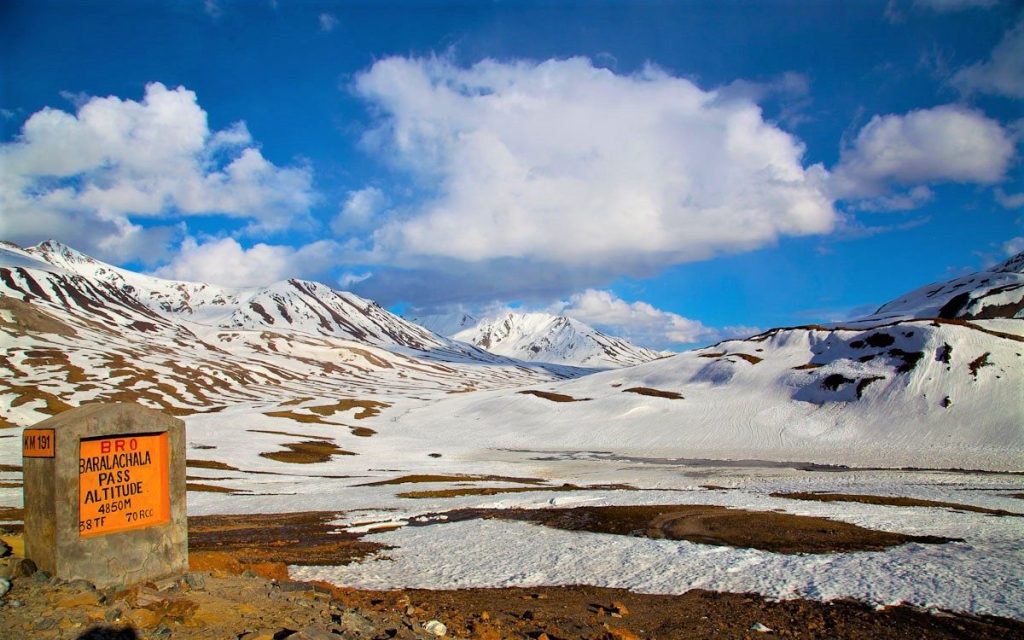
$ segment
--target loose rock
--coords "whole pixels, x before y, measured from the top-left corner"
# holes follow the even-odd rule
[[[444,624],[437,620],[431,620],[424,624],[424,628],[427,632],[439,637],[445,636],[447,632],[447,628]]]

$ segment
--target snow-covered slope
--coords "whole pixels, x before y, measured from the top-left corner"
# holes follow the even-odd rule
[[[419,350],[451,350],[464,353],[464,347],[386,311],[375,303],[346,292],[339,292],[319,283],[294,279],[279,282],[263,288],[233,289],[202,283],[172,281],[139,274],[100,262],[58,242],[48,241],[22,251],[10,245],[2,248],[4,252],[38,258],[47,263],[134,298],[154,312],[170,319],[234,329],[253,329],[264,328],[340,338],[388,347],[406,347]]]
[[[741,458],[833,464],[1024,470],[1024,320],[1008,317],[972,320],[931,317],[958,295],[971,301],[964,308],[986,315],[1011,313],[1005,299],[1012,291],[1022,259],[1020,255],[993,271],[929,287],[882,308],[895,310],[842,327],[813,326],[775,329],[743,340],[733,340],[646,364],[537,388],[543,395],[498,392],[452,399],[411,412],[402,419],[429,429],[443,429],[446,438],[472,448],[485,446],[558,451],[585,449],[646,458]],[[935,290],[946,297],[929,306],[920,301]],[[516,424],[514,432],[499,429],[504,424]]]
[[[397,398],[544,382],[583,371],[566,367],[541,366],[510,360],[438,335],[391,314],[372,302],[309,281],[291,280],[264,288],[236,290],[206,284],[169,281],[138,274],[102,263],[54,241],[24,250],[7,243],[0,246],[0,326],[5,348],[0,358],[0,420],[14,424],[30,424],[62,410],[91,400],[134,400],[180,415],[219,411],[238,402],[288,402],[305,397],[344,397],[392,403]]]
[[[979,320],[984,319],[1024,319],[1024,252],[986,271],[972,274],[946,282],[936,283],[920,288],[884,305],[866,319],[873,321],[888,321],[912,318],[935,317],[949,319]]]
[[[657,359],[666,355],[633,344],[623,339],[607,335],[575,319],[543,313],[525,313],[509,312],[499,318],[483,322],[452,335],[455,339],[475,345],[492,353],[518,359],[595,368],[615,368],[639,364]]]

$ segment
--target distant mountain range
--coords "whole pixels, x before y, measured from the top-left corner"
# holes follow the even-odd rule
[[[292,279],[261,288],[234,289],[207,284],[171,281],[139,274],[103,263],[58,242],[49,241],[25,250],[9,243],[0,243],[0,329],[5,335],[5,352],[0,362],[0,419],[10,424],[29,424],[66,408],[91,400],[136,400],[178,415],[219,411],[235,402],[261,400],[271,403],[307,396],[350,394],[402,397],[429,392],[445,393],[550,381],[592,372],[576,367],[517,361],[439,335],[392,314],[375,303],[313,282]]]
[[[526,361],[554,363],[575,366],[605,369],[636,365],[670,355],[670,352],[658,352],[635,345],[624,339],[608,335],[582,322],[566,316],[535,312],[531,313],[508,311],[495,318],[480,320],[464,313],[447,316],[428,316],[415,321],[456,340],[474,345],[492,353]]]
[[[923,287],[884,305],[871,315],[848,323],[780,328],[667,357],[606,335],[572,319],[550,315],[511,313],[487,322],[460,317],[454,339],[398,317],[373,302],[309,281],[289,280],[261,288],[237,289],[154,278],[107,265],[54,241],[26,249],[0,244],[0,324],[5,348],[0,357],[0,426],[27,425],[84,402],[133,400],[183,416],[256,411],[275,418],[314,422],[333,411],[391,411],[386,428],[429,436],[470,448],[609,451],[641,457],[749,458],[866,465],[956,467],[1024,470],[1024,253],[983,272]],[[305,405],[331,399],[325,415]]]

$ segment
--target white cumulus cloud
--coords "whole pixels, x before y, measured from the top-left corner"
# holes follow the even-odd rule
[[[297,248],[287,246],[258,243],[246,249],[234,238],[213,239],[201,242],[191,237],[185,237],[178,252],[170,263],[155,270],[154,275],[168,279],[211,283],[234,287],[261,286],[289,278],[314,276],[320,274],[332,264],[334,255],[338,248],[334,241],[322,240]]]
[[[997,122],[972,109],[956,105],[945,105],[929,109],[912,111],[904,115],[874,116],[859,132],[850,144],[843,148],[838,166],[834,168],[831,180],[834,196],[841,198],[874,198],[887,196],[894,186],[908,186],[947,182],[994,184],[1003,178],[1015,154],[1015,143],[1012,135]],[[905,204],[910,204],[913,199],[922,200],[930,194],[921,191],[915,196],[912,190]]]
[[[659,309],[645,302],[627,302],[609,291],[588,289],[571,296],[569,300],[559,304],[553,310],[619,336],[627,338],[636,344],[661,348],[672,345],[714,340],[720,336],[719,331],[675,313]]]
[[[375,222],[377,217],[388,203],[388,199],[380,189],[375,187],[369,187],[354,191],[350,191],[338,214],[334,218],[331,223],[331,228],[336,234],[341,235],[355,231],[364,230]]]
[[[717,253],[757,248],[784,236],[827,233],[837,219],[826,189],[826,171],[819,165],[804,167],[802,142],[764,119],[752,100],[704,89],[651,67],[634,75],[619,75],[584,58],[539,62],[502,62],[486,60],[464,69],[442,59],[389,58],[379,61],[356,79],[355,91],[373,104],[382,116],[378,127],[366,137],[365,143],[428,185],[437,184],[436,194],[411,213],[380,228],[373,237],[378,254],[399,263],[435,258],[469,261],[515,260],[629,272],[706,258]]]
[[[83,99],[74,114],[47,107],[27,118],[17,139],[0,147],[0,207],[4,212],[4,236],[24,245],[59,234],[81,248],[108,259],[147,258],[147,254],[130,255],[131,239],[160,226],[140,223],[145,218],[175,222],[185,216],[224,215],[242,219],[255,231],[281,230],[306,219],[315,198],[309,167],[278,167],[263,156],[243,122],[222,131],[212,131],[194,93],[181,87],[170,89],[159,83],[150,83],[141,101],[95,97]],[[65,229],[78,229],[82,235],[66,235]]]
[[[976,92],[998,94],[1014,98],[1024,98],[1024,17],[1004,35],[998,46],[994,48],[988,61],[978,63],[963,69],[956,73],[952,79],[952,84],[965,93]]]

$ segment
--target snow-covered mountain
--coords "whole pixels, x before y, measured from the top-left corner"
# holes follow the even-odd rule
[[[452,335],[454,339],[472,344],[492,353],[522,360],[604,369],[631,366],[657,359],[667,354],[636,346],[623,339],[607,335],[575,319],[543,313],[529,313],[509,312],[498,318],[487,320]]]
[[[46,264],[36,268],[56,267],[85,278],[109,293],[133,298],[162,318],[233,329],[252,329],[263,328],[334,337],[386,347],[405,347],[418,350],[467,352],[465,348],[385,310],[375,303],[347,292],[336,291],[320,283],[293,279],[260,288],[232,289],[208,284],[166,280],[136,273],[103,263],[58,242],[49,241],[24,250],[10,245],[0,247],[3,251],[37,259]],[[85,287],[85,296],[103,295],[100,291]]]
[[[1024,470],[1024,326],[1019,307],[1022,254],[989,271],[924,288],[883,306],[879,314],[844,326],[809,326],[774,329],[746,339],[733,340],[648,363],[545,386],[540,394],[499,392],[455,398],[411,411],[402,419],[421,428],[442,430],[446,438],[467,446],[514,447],[548,451],[602,451],[645,459],[751,459],[838,464]],[[515,423],[514,433],[480,426]]]
[[[24,250],[7,242],[0,245],[0,326],[6,348],[0,362],[0,421],[25,425],[89,400],[136,400],[180,415],[221,410],[235,402],[261,400],[272,403],[313,396],[379,398],[441,393],[526,384],[582,374],[583,370],[511,360],[438,335],[386,311],[373,302],[308,281],[288,280],[262,288],[238,289],[155,278],[105,264],[52,240]]]
[[[1024,254],[983,273],[925,287],[882,306],[876,314],[841,326],[786,327],[633,366],[579,377],[585,370],[514,359],[482,350],[507,348],[517,356],[543,338],[537,358],[552,361],[552,355],[590,353],[591,360],[572,360],[593,368],[619,366],[626,357],[653,359],[661,354],[630,355],[630,349],[558,317],[507,317],[470,338],[480,347],[439,336],[356,296],[297,279],[246,291],[156,279],[103,264],[55,242],[32,248],[0,247],[0,325],[5,347],[0,359],[0,424],[27,425],[72,406],[95,400],[135,400],[213,428],[232,429],[232,421],[259,414],[266,419],[346,427],[331,412],[388,412],[369,423],[417,451],[445,451],[445,456],[495,450],[601,451],[640,458],[746,458],[842,464],[1024,470],[1024,319],[1020,318]]]
[[[884,305],[865,320],[871,321],[888,321],[912,318],[933,317],[949,319],[979,320],[1024,318],[1024,252],[986,271],[972,274],[946,282],[936,283],[922,287]]]

